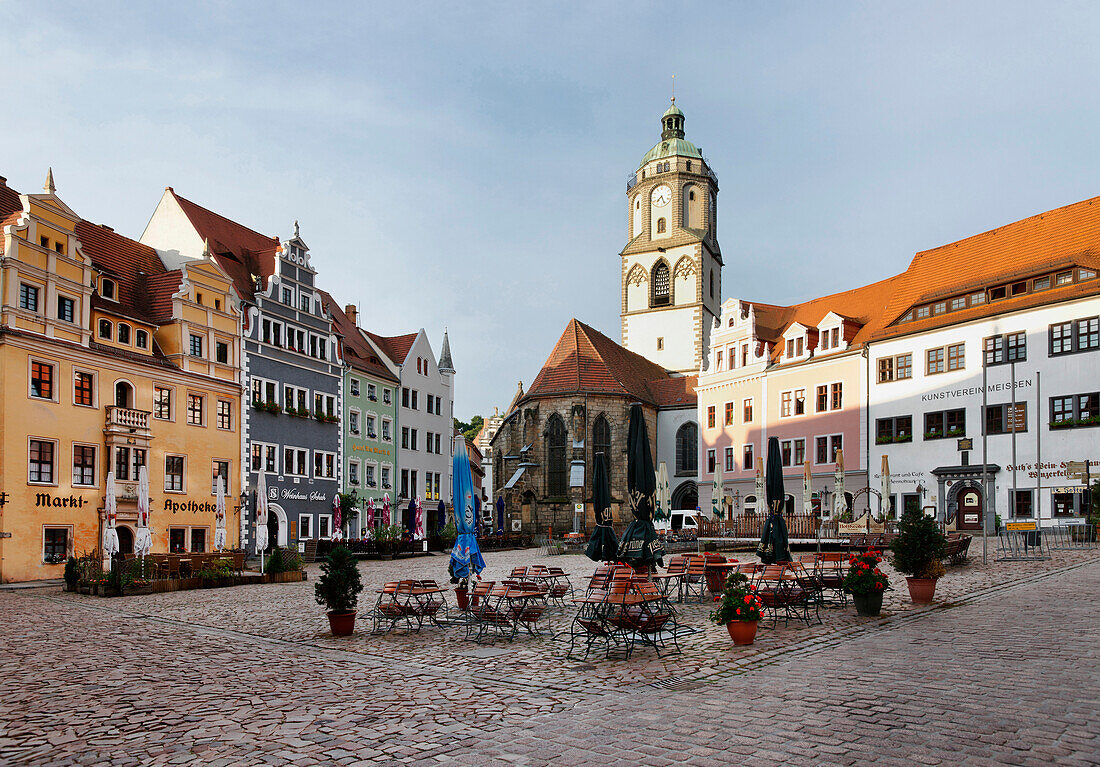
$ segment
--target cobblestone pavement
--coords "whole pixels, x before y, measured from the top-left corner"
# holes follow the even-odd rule
[[[909,605],[904,581],[893,572],[882,619],[857,619],[851,607],[824,609],[822,625],[761,628],[755,646],[735,649],[722,628],[708,624],[708,605],[685,605],[680,620],[700,631],[682,639],[683,654],[660,659],[642,648],[629,660],[568,661],[562,641],[523,638],[479,647],[465,641],[461,628],[426,629],[418,635],[370,635],[362,619],[353,638],[331,638],[311,582],[170,593],[109,600],[42,589],[1,592],[3,654],[0,658],[0,764],[454,764],[857,764],[1100,764],[1100,552],[1057,552],[1050,562],[980,564],[980,549],[967,565],[949,569],[932,608]],[[439,557],[362,564],[365,610],[382,582],[400,577],[445,578],[446,559]],[[583,556],[540,557],[536,551],[492,553],[486,578],[501,578],[514,564],[542,562],[564,566],[577,581],[593,567]],[[557,609],[555,627],[566,628],[571,613]]]

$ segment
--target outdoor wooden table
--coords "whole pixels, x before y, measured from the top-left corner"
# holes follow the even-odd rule
[[[507,603],[507,613],[512,619],[512,632],[510,638],[514,638],[518,632],[521,626],[532,636],[542,635],[538,628],[538,622],[545,614],[547,591],[534,588],[527,588],[505,587],[502,594],[494,594],[491,590],[490,595],[498,598],[498,608],[503,603]],[[552,633],[547,615],[547,632]]]
[[[414,630],[418,632],[426,619],[432,624],[439,628],[444,628],[438,621],[436,616],[439,611],[446,607],[446,590],[439,587],[428,587],[399,585],[396,590],[383,588],[375,590],[380,594],[389,593],[393,595],[390,604],[396,605],[401,613],[406,619],[410,631]],[[416,628],[411,627],[415,620]]]
[[[713,594],[719,593],[722,591],[727,578],[730,572],[737,569],[739,565],[737,561],[729,562],[709,561],[705,563],[705,574],[708,591]]]

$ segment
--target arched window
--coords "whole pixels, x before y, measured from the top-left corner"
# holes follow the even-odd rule
[[[608,467],[608,473],[609,481],[612,472],[611,447],[611,435],[609,423],[605,415],[600,413],[595,422],[592,431],[593,457],[599,453],[603,453]]]
[[[695,194],[693,190],[689,190],[689,201],[694,201],[695,199]]]
[[[568,495],[568,476],[566,456],[566,447],[567,431],[564,423],[559,415],[555,414],[550,417],[547,429],[547,495],[553,497],[561,497]]]
[[[714,298],[714,273],[712,269],[709,274],[709,292],[712,299]]]
[[[666,306],[671,304],[671,287],[669,267],[667,262],[661,261],[655,267],[653,271],[651,280],[652,286],[652,306]]]
[[[666,219],[663,217],[657,219],[657,233],[666,233]]]
[[[686,474],[693,475],[697,473],[698,461],[698,426],[693,423],[685,423],[678,429],[676,437],[676,475]]]
[[[117,335],[118,343],[128,345],[130,342],[131,330],[130,326],[124,323],[119,323],[117,326]]]
[[[133,388],[128,382],[122,381],[118,381],[115,387],[115,405],[119,407],[128,408],[133,408]]]

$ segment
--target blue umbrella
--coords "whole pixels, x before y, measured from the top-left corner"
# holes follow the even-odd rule
[[[441,531],[446,525],[446,504],[440,499],[437,509],[438,524]]]
[[[415,520],[416,516],[415,499],[410,499],[409,504],[405,511],[404,525],[408,530],[410,534],[415,534]]]
[[[458,535],[452,550],[448,570],[453,582],[476,575],[484,569],[485,563],[480,551],[475,532],[475,515],[473,486],[468,453],[464,450],[456,450],[453,459],[453,504]]]
[[[505,504],[502,496],[498,496],[496,504],[497,514],[497,527],[498,525],[497,535],[504,535],[504,524]]]

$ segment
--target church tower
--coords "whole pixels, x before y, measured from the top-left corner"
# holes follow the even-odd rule
[[[675,104],[675,96],[669,109],[663,114],[661,139],[645,156],[627,184],[628,241],[622,252],[621,297],[622,345],[673,372],[688,373],[697,372],[708,349],[711,328],[720,311],[722,258],[717,240],[716,219],[717,178],[698,147],[685,139],[684,114]]]

